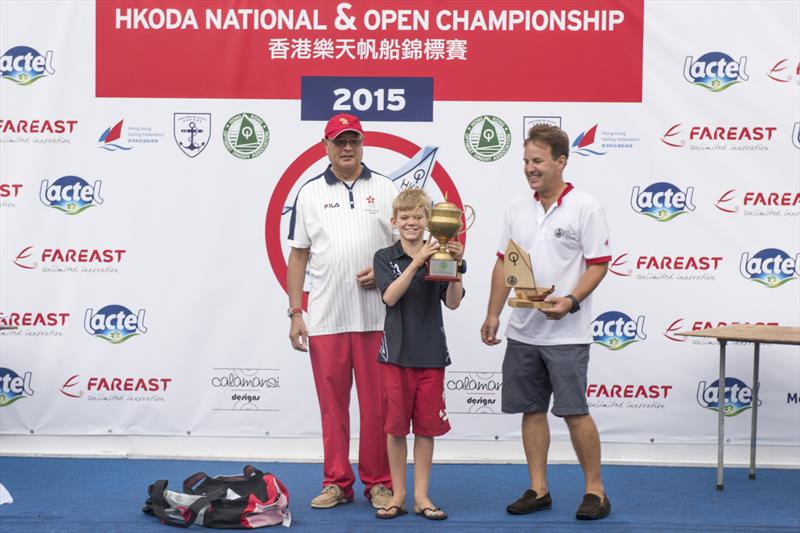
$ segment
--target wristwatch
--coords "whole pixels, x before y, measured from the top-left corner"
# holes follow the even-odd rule
[[[569,311],[570,314],[574,314],[580,310],[580,306],[579,302],[575,296],[571,294],[569,294],[564,297],[572,301],[572,307]]]
[[[301,307],[291,307],[287,309],[287,314],[290,319],[293,318],[294,315],[298,314],[302,314],[303,310]]]
[[[461,265],[459,265],[457,269],[459,273],[463,274],[467,272],[467,264],[465,260],[463,258],[461,261]]]

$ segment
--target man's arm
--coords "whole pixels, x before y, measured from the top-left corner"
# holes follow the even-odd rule
[[[503,260],[498,257],[492,273],[490,294],[486,318],[481,328],[481,338],[484,343],[488,345],[495,345],[501,342],[496,336],[499,326],[499,317],[509,293],[511,289],[505,285]]]
[[[305,274],[308,262],[310,249],[306,248],[305,249],[292,247],[289,255],[287,269],[287,290],[289,297],[289,304],[290,308],[300,308],[302,304],[303,289]],[[292,314],[289,337],[293,348],[299,351],[308,351],[308,345],[307,341],[308,335],[307,329],[303,318],[302,313]]]
[[[570,293],[580,302],[590,295],[596,288],[605,276],[608,270],[608,263],[589,264],[587,269],[580,277],[577,284]],[[546,314],[548,319],[558,320],[564,316],[569,312],[573,305],[572,301],[564,297],[556,297],[551,295],[544,300],[556,304],[551,308],[539,310]]]

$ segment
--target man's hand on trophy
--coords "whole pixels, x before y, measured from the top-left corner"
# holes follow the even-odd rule
[[[356,274],[357,281],[360,286],[366,289],[376,289],[376,281],[375,283],[373,268],[371,267],[366,267],[361,271]]]
[[[544,302],[549,302],[553,304],[552,306],[544,308],[539,308],[539,311],[545,314],[548,320],[558,320],[564,317],[569,312],[573,305],[572,301],[567,298],[550,295],[545,298]]]
[[[462,261],[464,254],[464,246],[457,240],[449,240],[446,245],[447,251],[454,255],[456,261]]]
[[[290,333],[289,335],[292,346],[295,350],[306,352],[308,351],[308,335],[306,326],[303,319],[302,314],[299,313],[292,316],[291,321]]]

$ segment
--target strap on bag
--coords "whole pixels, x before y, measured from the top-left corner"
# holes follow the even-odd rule
[[[193,523],[193,519],[187,522],[178,521],[166,513],[166,509],[170,507],[164,498],[164,493],[167,487],[168,480],[159,480],[149,486],[148,491],[151,501],[151,509],[154,515],[160,519],[163,524],[169,525],[177,527],[187,528]]]

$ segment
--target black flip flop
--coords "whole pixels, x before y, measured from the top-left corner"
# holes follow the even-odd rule
[[[415,512],[416,514],[428,520],[432,520],[436,521],[448,519],[448,515],[438,507],[434,508],[427,507]],[[435,514],[438,512],[442,514]]]
[[[379,519],[394,519],[400,516],[406,515],[407,511],[403,508],[399,506],[391,506],[387,508],[381,508],[376,512],[375,517]],[[383,511],[387,513],[393,510],[397,510],[391,514],[380,514],[380,511]]]

